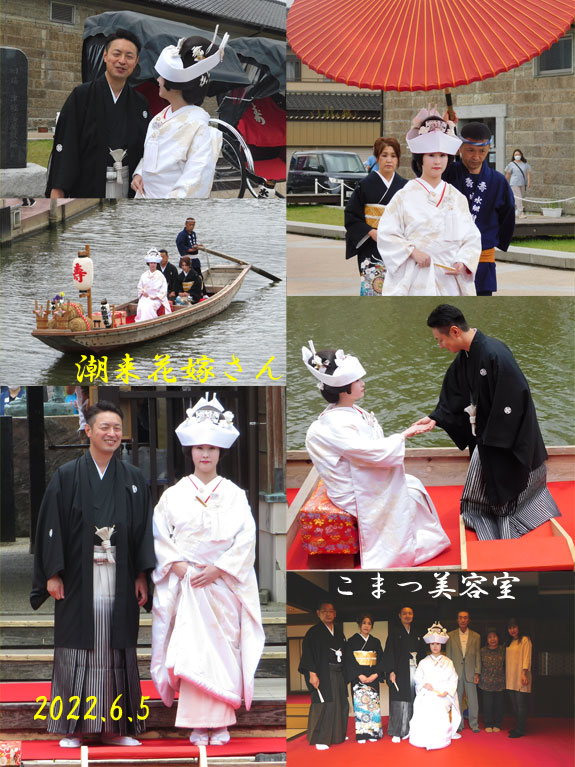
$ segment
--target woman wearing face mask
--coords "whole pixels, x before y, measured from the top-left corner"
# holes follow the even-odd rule
[[[505,167],[505,175],[512,189],[515,199],[515,204],[516,216],[521,218],[526,217],[523,208],[523,198],[525,194],[525,190],[531,188],[531,168],[520,149],[514,149],[511,162]]]
[[[478,686],[482,692],[483,713],[485,732],[500,732],[503,715],[503,691],[505,687],[505,647],[499,645],[499,636],[495,628],[489,627],[487,631],[487,643],[480,649],[481,659],[481,672]]]
[[[378,247],[387,268],[382,295],[476,295],[474,279],[481,251],[481,236],[470,213],[466,197],[451,185],[442,180],[442,175],[461,145],[461,141],[455,134],[454,125],[442,119],[435,110],[430,111],[423,109],[414,119],[405,140],[413,155],[412,168],[417,178],[408,182],[394,197],[379,222],[377,238]]]

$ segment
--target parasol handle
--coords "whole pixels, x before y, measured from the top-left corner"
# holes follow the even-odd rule
[[[445,95],[448,115],[451,121],[455,121],[455,112],[453,108],[453,104],[452,99],[450,88],[444,88]]]

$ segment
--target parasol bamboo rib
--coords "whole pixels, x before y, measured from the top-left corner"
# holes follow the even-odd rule
[[[455,87],[490,78],[526,63],[554,44],[568,29],[575,15],[574,0],[490,0],[489,4],[477,4],[476,0],[458,0],[457,4],[443,0],[295,0],[289,12],[287,29],[289,42],[296,55],[313,70],[334,81],[372,90],[424,91]]]
[[[249,266],[252,271],[277,283],[282,281],[282,279],[268,272],[245,261],[212,249],[207,248],[203,246],[198,246],[198,249],[210,254],[217,256],[240,265]]]

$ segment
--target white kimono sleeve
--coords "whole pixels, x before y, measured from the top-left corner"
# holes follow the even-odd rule
[[[232,514],[243,517],[243,523],[234,537],[232,545],[214,561],[214,565],[239,581],[245,581],[252,571],[255,559],[255,548],[256,532],[254,519],[244,492],[237,492],[237,506],[229,510]]]
[[[463,195],[458,194],[456,205],[458,234],[460,235],[460,239],[457,252],[454,261],[463,263],[472,274],[468,275],[469,279],[473,279],[477,269],[481,252],[481,235],[479,230],[474,222],[469,210],[467,202]]]
[[[388,270],[395,271],[410,258],[411,254],[415,247],[414,243],[409,242],[405,235],[405,227],[403,204],[403,190],[399,190],[386,208],[385,213],[380,219],[377,236],[377,246],[382,259]]]
[[[167,493],[164,493],[161,498],[154,511],[153,520],[153,530],[155,550],[157,563],[155,569],[152,574],[152,579],[156,585],[164,580],[170,573],[171,567],[175,562],[183,561],[184,557],[175,544],[172,535],[167,517],[167,502],[166,497]]]
[[[211,190],[216,165],[222,142],[222,133],[203,123],[198,123],[198,128],[190,145],[184,167],[172,190],[165,196],[169,198],[202,198],[209,197]]]
[[[401,434],[396,434],[389,437],[384,437],[377,439],[368,439],[362,436],[357,428],[351,424],[335,428],[331,427],[327,443],[341,456],[356,466],[363,467],[390,467],[403,465],[405,452],[405,440]]]

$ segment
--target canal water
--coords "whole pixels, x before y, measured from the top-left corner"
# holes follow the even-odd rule
[[[395,298],[303,298],[289,297],[288,302],[288,335],[287,446],[291,450],[304,448],[306,429],[327,404],[322,398],[315,380],[301,362],[301,347],[312,339],[317,349],[340,348],[359,357],[367,372],[365,397],[358,404],[376,415],[387,435],[403,430],[418,418],[431,412],[437,401],[444,374],[453,358],[450,353],[439,349],[426,323],[427,316],[440,301],[436,298],[423,297]],[[575,421],[573,417],[575,342],[573,331],[575,308],[571,298],[524,297],[456,298],[471,326],[503,341],[509,346],[527,378],[533,395],[543,436],[547,445],[575,444]],[[443,430],[437,430],[408,440],[408,447],[453,446]]]
[[[33,312],[35,297],[44,302],[62,290],[72,301],[79,298],[72,279],[72,262],[78,251],[90,244],[95,276],[92,293],[94,309],[105,296],[110,304],[118,304],[136,296],[138,280],[146,268],[144,255],[150,247],[165,248],[176,267],[180,259],[174,241],[189,215],[195,218],[198,241],[207,247],[244,260],[282,278],[282,282],[275,284],[253,272],[248,273],[238,294],[228,309],[216,317],[167,337],[130,348],[139,384],[165,383],[160,376],[156,382],[147,377],[155,372],[154,355],[168,354],[178,384],[195,384],[179,370],[204,354],[211,359],[215,378],[209,378],[206,384],[235,384],[225,373],[235,376],[238,385],[285,385],[285,203],[280,200],[241,200],[213,199],[200,201],[121,201],[70,220],[63,229],[49,230],[15,242],[3,250],[0,274],[2,289],[0,308],[1,335],[0,346],[0,381],[4,384],[69,384],[75,382],[80,355],[62,354],[30,336],[36,324]],[[111,375],[126,352],[120,351],[108,354],[108,384],[120,383]],[[219,258],[201,253],[202,266],[230,263]],[[256,376],[272,356],[270,368],[274,382],[265,371],[257,381]],[[229,365],[235,355],[242,369]]]

